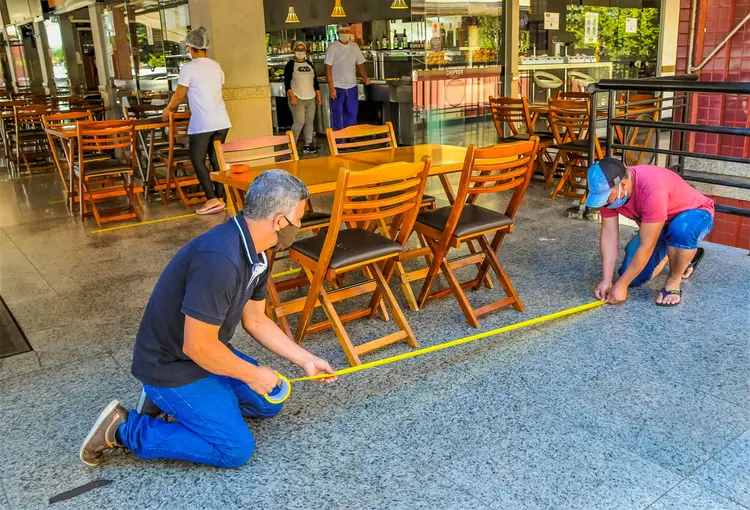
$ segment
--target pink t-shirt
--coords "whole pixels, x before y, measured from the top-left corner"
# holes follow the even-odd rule
[[[613,217],[620,214],[639,223],[656,223],[670,220],[682,212],[692,209],[702,209],[714,216],[714,202],[692,187],[675,172],[662,167],[650,165],[628,166],[633,182],[632,196],[624,206],[612,210],[604,207],[599,210],[602,217]]]

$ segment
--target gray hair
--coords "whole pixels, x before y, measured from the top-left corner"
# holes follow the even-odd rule
[[[204,27],[200,27],[197,29],[193,30],[187,34],[186,39],[186,44],[196,49],[207,49],[209,46],[209,40],[206,33],[206,29]]]
[[[309,192],[301,180],[285,171],[279,170],[268,170],[263,172],[255,178],[247,191],[243,215],[248,220],[262,221],[270,219],[277,214],[290,215],[300,202],[309,198]]]

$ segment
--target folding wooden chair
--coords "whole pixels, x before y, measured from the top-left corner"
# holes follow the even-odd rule
[[[222,143],[217,140],[213,143],[219,167],[223,170],[229,171],[232,165],[257,165],[288,160],[299,161],[297,150],[292,131],[287,131],[284,135],[239,139],[229,142]],[[236,190],[225,185],[225,191],[230,212],[234,214],[241,209],[244,202],[244,196]]]
[[[70,139],[68,143],[59,138],[47,134],[48,143],[50,148],[54,164],[57,169],[63,184],[65,190],[68,195],[73,194],[76,202],[78,199],[76,185],[76,181],[73,179],[74,189],[69,189],[70,176],[69,162],[73,160],[74,148],[74,139]],[[66,112],[42,116],[43,124],[45,129],[81,121],[94,121],[90,112]],[[87,162],[100,160],[98,161],[109,159],[109,156],[99,153],[91,153],[87,155]]]
[[[618,105],[633,104],[627,107],[627,112],[624,111],[625,106],[618,106],[618,114],[626,115],[627,119],[634,120],[657,121],[659,117],[659,108],[662,100],[650,94],[631,94],[627,97],[624,93],[619,98]],[[619,142],[628,145],[654,148],[658,142],[655,129],[634,127],[623,129],[619,126],[615,126],[615,132]],[[626,165],[630,166],[634,165],[649,164],[655,158],[656,154],[643,151],[626,150],[624,154]]]
[[[581,205],[585,200],[587,191],[586,182],[588,163],[590,129],[589,122],[589,103],[585,101],[561,101],[549,100],[550,107],[548,116],[558,149],[558,154],[557,158],[563,162],[565,166],[564,172],[552,194],[552,198],[562,195],[579,198]],[[599,159],[604,156],[594,128],[595,158]]]
[[[535,172],[541,174],[545,183],[550,183],[555,171],[554,160],[548,149],[554,148],[555,139],[553,133],[544,131],[536,132],[532,123],[527,98],[523,97],[519,99],[508,97],[501,97],[495,98],[490,95],[489,100],[493,121],[499,137],[502,142],[525,141],[536,135],[539,139],[539,153],[535,161]],[[506,123],[511,134],[506,137],[504,127]]]
[[[513,231],[513,220],[530,180],[538,147],[538,139],[535,135],[528,141],[522,141],[482,148],[470,144],[466,157],[457,194],[453,206],[420,213],[417,218],[415,227],[427,240],[433,255],[432,261],[418,298],[419,308],[423,307],[427,300],[442,297],[452,293],[457,300],[469,324],[478,328],[479,324],[477,317],[509,305],[520,311],[524,310],[523,305],[497,258],[497,254],[505,235]],[[472,240],[477,240],[484,256],[475,278],[467,282],[459,282],[452,271],[452,265],[447,258],[448,251]],[[472,308],[463,290],[469,286],[475,290],[481,286],[489,268],[493,270],[507,297],[476,309]],[[475,204],[480,195],[506,191],[512,188],[514,192],[504,214]],[[441,270],[449,285],[447,289],[431,293],[435,279]],[[495,233],[490,243],[485,235]]]
[[[308,333],[329,328],[333,329],[351,365],[361,364],[360,356],[385,346],[404,340],[412,347],[417,347],[417,341],[388,284],[413,227],[418,212],[430,167],[430,161],[428,157],[422,163],[392,163],[361,171],[351,171],[343,167],[339,172],[330,225],[327,232],[294,243],[290,249],[290,257],[301,265],[311,282],[307,296],[296,301],[303,304],[295,339],[300,343]],[[393,315],[399,331],[354,347],[343,326],[345,322],[366,316],[373,318],[383,300]],[[371,278],[358,284],[326,290],[323,283],[336,280],[337,276],[362,269]],[[334,303],[368,293],[373,293],[367,307],[339,316],[334,307]],[[374,232],[380,219],[392,218],[388,238]],[[328,319],[318,324],[310,324],[314,308],[321,305]],[[342,223],[361,226],[341,230]],[[365,207],[355,197],[368,197]],[[284,305],[294,309],[293,302]]]
[[[46,134],[44,130],[43,117],[52,113],[51,105],[44,104],[33,104],[14,107],[14,130],[10,135],[10,144],[15,156],[14,162],[16,169],[20,169],[22,161],[27,172],[31,174],[33,170],[46,170],[52,167],[50,148]]]
[[[108,222],[135,218],[140,223],[141,217],[136,201],[135,193],[140,191],[135,188],[134,179],[136,150],[135,141],[135,129],[132,121],[122,120],[120,121],[82,121],[77,123],[78,158],[74,168],[75,175],[79,180],[78,186],[81,192],[81,216],[93,214],[99,227]],[[99,208],[104,201],[126,197],[127,205],[107,208]],[[90,161],[89,154],[112,154],[111,159]]]
[[[190,210],[193,205],[205,202],[206,198],[205,193],[200,187],[198,178],[193,168],[187,143],[188,136],[187,132],[191,115],[190,112],[171,112],[169,118],[169,143],[168,148],[157,152],[157,156],[164,165],[165,176],[156,178],[156,185],[152,188],[160,193],[163,203],[168,204],[171,198],[170,193],[174,192],[185,208]]]

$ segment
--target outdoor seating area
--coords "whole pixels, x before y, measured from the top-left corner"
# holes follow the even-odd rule
[[[744,5],[715,6],[717,0],[547,2],[362,0],[320,2],[256,0],[0,0],[0,466],[0,510],[119,508],[129,509],[398,510],[750,510],[750,82],[741,43],[750,37]]]

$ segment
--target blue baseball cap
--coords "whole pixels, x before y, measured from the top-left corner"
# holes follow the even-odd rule
[[[609,199],[609,195],[612,189],[619,185],[622,180],[627,177],[627,170],[624,164],[619,160],[612,158],[603,158],[592,165],[588,170],[587,182],[588,194],[585,203],[586,207],[599,208],[605,205]]]

